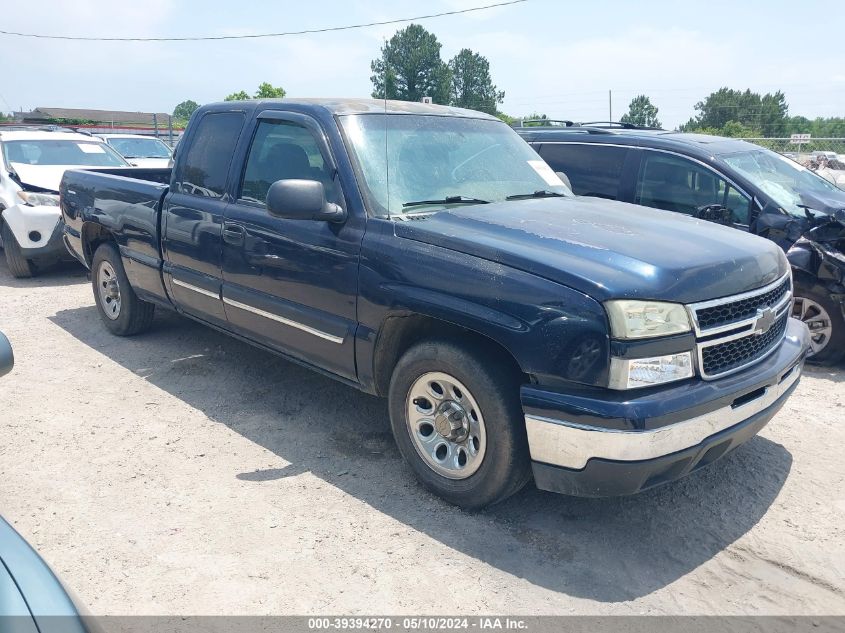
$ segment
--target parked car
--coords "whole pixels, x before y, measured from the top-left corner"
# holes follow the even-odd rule
[[[792,266],[795,288],[794,316],[802,319],[810,328],[814,360],[825,363],[837,363],[845,354],[845,192],[793,161],[749,142],[713,136],[628,127],[577,126],[566,128],[528,128],[516,129],[555,170],[566,174],[576,194],[623,201],[716,221],[771,239],[783,248]],[[644,212],[638,207],[629,207],[634,216]]]
[[[0,630],[16,633],[89,633],[100,632],[102,628],[89,617],[87,612],[63,585],[51,569],[31,546],[18,534],[10,524],[0,517]]]
[[[89,135],[56,129],[0,129],[0,158],[2,165],[0,172],[0,248],[4,249],[6,261],[13,276],[20,278],[33,276],[39,267],[63,259],[73,261],[62,242],[58,194],[59,184],[65,169],[79,166],[102,167],[128,166],[127,162],[105,143]]]
[[[0,377],[1,377],[9,373],[12,369],[14,365],[14,357],[11,345],[6,336],[0,331]]]
[[[836,152],[832,151],[824,151],[819,150],[811,152],[810,157],[813,160],[818,160],[822,159],[827,160],[838,160],[838,156]]]
[[[234,102],[204,106],[192,116],[168,183],[83,170],[67,171],[61,185],[65,237],[71,251],[91,270],[94,299],[104,326],[115,335],[134,335],[150,327],[156,306],[171,309],[387,400],[397,448],[420,480],[436,494],[467,509],[481,508],[513,494],[532,477],[541,489],[590,496],[629,494],[669,481],[711,463],[755,434],[781,407],[798,382],[808,345],[807,327],[788,316],[792,297],[790,269],[784,253],[772,242],[720,226],[611,201],[573,196],[544,161],[504,123],[479,112],[416,103],[320,99]]]
[[[98,135],[133,166],[156,168],[161,167],[169,167],[172,157],[172,150],[168,145],[158,138],[145,135],[108,133]]]

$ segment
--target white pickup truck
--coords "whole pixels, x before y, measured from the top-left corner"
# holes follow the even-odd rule
[[[71,258],[62,240],[61,219],[58,194],[60,181],[66,169],[81,167],[120,167],[129,165],[122,157],[104,142],[89,135],[62,129],[11,127],[0,129],[0,159],[2,163],[0,171],[0,246],[5,252],[5,257],[11,274],[19,278],[32,277],[40,265]]]

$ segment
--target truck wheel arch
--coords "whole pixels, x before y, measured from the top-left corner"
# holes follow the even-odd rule
[[[505,362],[511,364],[519,373],[523,373],[518,362],[510,351],[490,337],[475,331],[438,318],[414,312],[390,314],[383,322],[376,340],[373,359],[373,373],[375,394],[383,397],[387,395],[393,370],[404,352],[420,341],[434,338],[449,339],[470,344],[480,344],[491,350]]]
[[[113,242],[117,244],[115,236],[107,229],[100,224],[95,222],[85,222],[82,227],[81,234],[81,239],[84,259],[88,267],[90,268],[94,253],[101,244],[107,242]]]

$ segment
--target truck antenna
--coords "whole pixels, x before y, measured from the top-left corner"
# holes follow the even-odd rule
[[[386,200],[388,221],[391,219],[390,206],[390,189],[388,141],[389,128],[387,111],[387,88],[389,76],[389,59],[386,35],[383,39],[384,43],[383,49],[384,59],[383,99],[385,135],[385,165],[386,187]]]

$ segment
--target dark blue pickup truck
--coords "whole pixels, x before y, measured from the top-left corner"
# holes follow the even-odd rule
[[[520,489],[533,476],[538,487],[569,494],[599,496],[634,493],[687,474],[719,458],[755,434],[777,412],[797,384],[808,347],[807,327],[789,316],[792,293],[790,269],[783,252],[770,241],[704,221],[611,201],[573,196],[547,164],[506,124],[477,112],[421,104],[364,100],[269,100],[203,106],[192,117],[171,171],[142,169],[67,171],[60,188],[65,240],[71,252],[91,270],[95,302],[106,327],[117,335],[137,334],[150,325],[155,306],[169,308],[370,393],[388,397],[393,431],[399,450],[423,485],[451,502],[472,510],[497,502]]]

